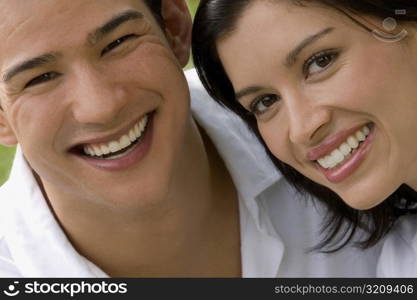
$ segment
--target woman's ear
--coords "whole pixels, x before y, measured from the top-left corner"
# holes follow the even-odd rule
[[[0,144],[1,144],[5,146],[13,146],[17,144],[18,143],[15,135],[11,127],[10,126],[8,121],[5,115],[5,113],[0,107]]]
[[[185,0],[162,0],[162,15],[165,26],[166,36],[171,47],[182,67],[184,67],[188,62],[190,54],[191,40],[192,24],[192,20]]]

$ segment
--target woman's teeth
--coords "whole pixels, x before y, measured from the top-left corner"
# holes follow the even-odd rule
[[[369,134],[371,130],[365,125],[361,130],[359,130],[354,134],[348,137],[348,139],[343,143],[329,155],[317,160],[321,167],[326,169],[330,169],[335,167],[343,163],[351,154],[355,149],[359,147],[360,143],[364,141]]]
[[[107,159],[112,159],[117,158],[127,153],[120,154],[119,152],[128,148],[140,138],[144,132],[148,122],[148,115],[145,115],[127,134],[123,135],[120,139],[111,141],[106,143],[85,145],[83,149],[85,155],[96,158],[103,158],[103,156],[108,156]],[[113,153],[117,153],[117,155],[109,156],[108,155]]]

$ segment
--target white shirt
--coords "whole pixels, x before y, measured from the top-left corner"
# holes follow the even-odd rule
[[[319,242],[319,229],[324,216],[322,208],[313,206],[309,201],[298,196],[269,160],[262,146],[257,142],[255,137],[237,116],[221,107],[210,98],[203,89],[194,70],[187,72],[187,78],[190,86],[193,116],[209,135],[223,159],[232,177],[239,195],[241,243],[242,277],[375,277],[376,263],[380,250],[379,246],[366,251],[350,247],[331,255],[305,252]],[[52,214],[19,148],[18,149],[9,180],[0,190],[0,277],[108,277],[105,273],[98,267],[76,252]]]
[[[383,246],[381,254],[379,258],[377,269],[377,277],[417,277],[417,216],[412,215],[401,216],[390,232],[386,237]]]

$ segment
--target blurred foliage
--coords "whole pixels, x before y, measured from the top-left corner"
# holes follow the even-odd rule
[[[14,157],[15,149],[14,147],[6,147],[0,146],[0,185],[2,185],[7,178],[8,178],[11,164],[13,157]]]
[[[194,17],[196,10],[200,1],[201,0],[187,0],[187,3],[191,13],[193,17]],[[194,66],[192,60],[192,58],[190,58],[190,60],[185,68],[186,69],[192,68]]]
[[[199,0],[187,0],[187,3],[192,14],[194,17],[194,15],[199,3]]]
[[[0,185],[2,185],[8,177],[9,175],[11,165],[14,155],[15,151],[15,147],[4,147],[0,145]],[[194,16],[197,7],[199,3],[199,0],[187,0],[187,3],[192,15]],[[193,66],[192,62],[190,61],[186,68],[189,68]]]

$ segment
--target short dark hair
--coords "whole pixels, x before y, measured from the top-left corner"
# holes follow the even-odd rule
[[[204,86],[214,99],[240,116],[248,125],[264,146],[271,160],[289,182],[301,193],[313,196],[327,207],[327,215],[322,227],[323,239],[314,249],[324,252],[334,252],[342,248],[352,241],[358,228],[364,229],[367,234],[366,238],[359,240],[355,244],[363,248],[369,247],[377,243],[391,228],[398,217],[403,214],[417,212],[410,209],[411,205],[417,202],[417,193],[407,185],[403,185],[382,203],[372,209],[361,211],[351,208],[335,193],[329,189],[312,181],[288,165],[277,159],[267,148],[259,133],[255,117],[244,109],[235,98],[234,89],[220,61],[216,47],[216,42],[219,38],[232,31],[239,17],[242,13],[253,0],[202,0],[198,9],[194,20],[192,50],[195,66]],[[302,5],[306,2],[318,2],[334,8],[339,11],[347,9],[356,13],[384,18],[394,17],[399,21],[417,21],[417,5],[416,0],[307,0],[293,0],[294,4]],[[406,10],[406,14],[395,14],[398,8]],[[357,25],[367,26],[358,22]]]
[[[151,11],[156,20],[161,27],[161,28],[165,28],[163,26],[163,18],[161,12],[161,4],[162,0],[144,0],[145,3]]]

